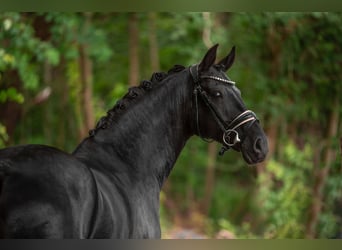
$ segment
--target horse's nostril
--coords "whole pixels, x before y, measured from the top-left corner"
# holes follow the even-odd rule
[[[254,143],[254,151],[257,153],[261,153],[262,151],[262,142],[261,138],[257,138]]]

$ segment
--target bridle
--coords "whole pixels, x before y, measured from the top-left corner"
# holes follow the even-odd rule
[[[198,134],[203,140],[207,142],[212,142],[202,136],[200,131],[199,120],[199,115],[198,96],[200,96],[204,102],[211,112],[212,115],[218,125],[223,132],[223,141],[224,143],[218,155],[223,155],[225,151],[239,143],[241,143],[241,139],[237,130],[241,125],[248,123],[250,127],[254,122],[258,120],[254,112],[250,110],[246,110],[234,118],[231,122],[227,123],[222,117],[216,107],[209,98],[206,92],[201,85],[201,79],[211,79],[232,85],[235,85],[235,82],[228,79],[221,78],[216,76],[206,75],[200,76],[198,70],[198,64],[189,67],[190,73],[195,84],[195,87],[193,93],[195,97],[196,121],[196,125]]]

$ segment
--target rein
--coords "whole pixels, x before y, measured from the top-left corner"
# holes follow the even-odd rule
[[[194,92],[193,93],[195,97],[196,119],[196,125],[198,134],[204,141],[209,142],[213,141],[205,138],[201,135],[199,121],[198,94],[204,102],[211,112],[214,119],[219,126],[223,133],[223,141],[224,143],[218,155],[223,155],[225,151],[229,150],[233,146],[241,142],[241,140],[237,129],[244,124],[249,123],[251,125],[258,120],[254,112],[250,110],[247,110],[236,116],[228,125],[225,121],[220,114],[216,107],[211,101],[208,96],[205,90],[204,91],[201,85],[200,86],[201,79],[212,79],[221,82],[230,84],[235,86],[235,82],[233,81],[215,76],[206,75],[202,76],[199,76],[198,69],[198,64],[190,67],[190,73],[195,84]]]

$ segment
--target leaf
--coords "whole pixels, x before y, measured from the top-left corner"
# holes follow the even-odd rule
[[[5,90],[0,91],[0,103],[4,103],[8,101],[14,101],[20,104],[22,104],[24,101],[24,97],[21,93],[17,92],[18,91],[14,88],[12,87]]]
[[[49,48],[47,49],[46,49],[45,53],[45,57],[51,65],[56,66],[59,64],[60,60],[60,54],[58,50],[54,48]]]

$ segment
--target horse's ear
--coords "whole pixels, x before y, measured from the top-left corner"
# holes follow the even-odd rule
[[[227,56],[221,60],[218,64],[223,66],[225,72],[226,71],[232,66],[232,65],[234,61],[235,57],[235,46],[233,46],[231,50]]]
[[[216,53],[218,45],[218,43],[208,50],[198,67],[199,72],[203,72],[209,69],[214,63],[216,59]]]

